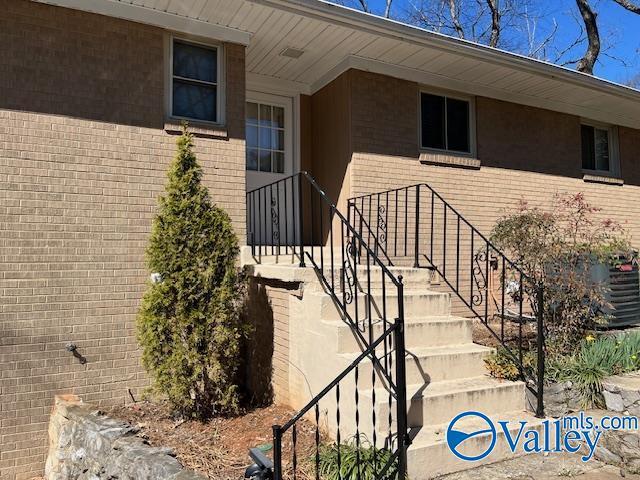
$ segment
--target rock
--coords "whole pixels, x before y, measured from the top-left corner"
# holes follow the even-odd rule
[[[563,382],[549,385],[545,387],[545,415],[557,418],[579,410],[581,409],[581,398],[579,392],[573,388],[572,382]],[[534,399],[529,399],[528,402],[531,406]]]
[[[598,446],[594,454],[594,456],[596,459],[608,464],[614,465],[618,465],[622,463],[622,458],[612,452],[606,448],[602,446]]]
[[[603,390],[603,394],[605,402],[607,409],[616,412],[623,412],[625,409],[623,400],[621,395],[617,393],[613,393],[607,390]]]
[[[640,392],[636,391],[634,391],[624,390],[620,392],[625,406],[629,407],[639,402],[640,402]]]
[[[130,480],[204,480],[204,477],[183,468],[170,448],[157,448],[149,446],[137,436],[138,429],[126,423],[112,419],[82,403],[77,396],[57,396],[49,425],[49,453],[45,468],[45,480],[98,480],[107,479]]]

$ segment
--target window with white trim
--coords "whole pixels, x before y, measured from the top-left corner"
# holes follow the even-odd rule
[[[468,154],[472,153],[471,122],[471,102],[468,100],[424,92],[420,92],[420,145],[422,149],[438,150]]]
[[[246,169],[255,171],[277,173],[284,173],[285,165],[285,109],[281,106],[271,105],[266,103],[250,102],[246,102],[246,144],[247,148]]]
[[[220,83],[221,69],[221,47],[204,45],[173,38],[172,43],[171,76],[171,116],[175,118],[217,123],[221,123],[220,105],[221,101],[221,87]]]
[[[615,132],[613,128],[605,126],[586,123],[581,123],[581,143],[582,165],[583,170],[594,172],[609,174],[617,174],[617,154]]]

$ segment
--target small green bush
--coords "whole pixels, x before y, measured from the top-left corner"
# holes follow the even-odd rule
[[[239,247],[228,214],[212,203],[206,187],[201,184],[202,171],[193,152],[193,138],[185,129],[177,141],[178,152],[169,169],[165,195],[159,199],[159,211],[154,220],[147,250],[147,261],[149,269],[159,276],[159,281],[149,283],[137,319],[137,333],[142,352],[142,360],[153,381],[154,390],[166,397],[179,414],[203,419],[215,414],[235,413],[238,408],[238,389],[236,376],[241,340],[244,330],[240,314],[244,289],[242,280],[238,275],[236,263]]]
[[[490,375],[498,379],[514,381],[519,380],[521,376],[520,371],[513,359],[506,351],[504,348],[500,348],[494,353],[488,356],[484,361]]]
[[[374,448],[366,439],[361,437],[358,447],[355,437],[346,443],[325,445],[320,446],[320,477],[324,480],[376,480],[384,467],[390,460],[392,456],[391,451],[384,449]],[[386,471],[391,474],[397,467],[396,462]],[[338,455],[340,459],[340,468],[338,468]]]
[[[484,361],[489,374],[498,379],[514,381],[521,379],[520,371],[513,355],[516,355],[517,350],[513,350],[514,354],[510,354],[505,347],[499,347],[496,351],[487,357]],[[524,374],[529,377],[535,376],[536,372],[537,360],[536,355],[534,351],[529,351],[524,353],[523,358],[523,362]]]

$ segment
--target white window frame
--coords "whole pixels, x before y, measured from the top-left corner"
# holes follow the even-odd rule
[[[224,48],[221,42],[205,42],[201,40],[186,36],[182,36],[168,35],[167,62],[167,117],[172,120],[186,121],[191,124],[202,125],[221,126],[225,125],[226,101],[225,102],[226,78],[224,56]],[[176,41],[206,48],[216,50],[217,64],[217,74],[216,91],[217,95],[216,104],[216,121],[211,121],[180,116],[173,114],[173,87],[174,75],[173,73],[174,45]]]
[[[580,131],[580,156],[582,173],[620,178],[620,161],[618,137],[618,130],[616,126],[602,123],[586,119],[581,119],[580,123],[580,127],[587,126],[602,130],[606,130],[608,134],[609,160],[609,170],[598,170],[582,168],[582,134]]]
[[[477,156],[476,149],[476,112],[475,97],[445,90],[428,87],[421,87],[418,92],[418,143],[420,152],[433,153],[444,153],[454,156],[471,157],[473,158]],[[469,106],[469,152],[446,149],[440,149],[429,147],[422,146],[422,117],[421,98],[423,93],[467,102]],[[446,109],[445,107],[445,137],[446,135]]]

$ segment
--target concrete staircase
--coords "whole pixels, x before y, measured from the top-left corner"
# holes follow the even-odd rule
[[[492,352],[491,348],[472,343],[472,319],[451,316],[451,295],[430,290],[430,274],[429,270],[407,267],[391,267],[393,274],[403,276],[405,287],[405,321],[408,421],[413,439],[408,454],[409,479],[421,480],[513,457],[500,434],[493,453],[480,462],[464,462],[453,455],[446,444],[445,435],[448,424],[456,414],[469,410],[481,412],[496,420],[513,420],[514,429],[522,419],[532,424],[540,424],[532,414],[525,412],[525,385],[521,382],[499,381],[487,375],[483,360]],[[263,257],[262,264],[251,267],[255,275],[303,282],[303,296],[293,305],[290,314],[291,363],[302,373],[311,393],[318,392],[361,353],[360,343],[351,326],[346,324],[330,295],[325,292],[312,269],[297,267],[297,259]],[[388,419],[389,408],[388,393],[381,378],[372,383],[372,362],[364,362],[360,368],[358,385],[361,405],[370,406],[359,411],[361,425],[367,425],[374,411],[377,419]],[[359,284],[357,299],[348,307],[355,310],[355,302],[371,316],[374,339],[384,331],[381,317],[383,298],[381,281],[373,280],[370,285]],[[394,318],[397,311],[397,292],[386,284],[384,305],[388,319]],[[482,451],[492,439],[489,434],[475,436],[464,452]],[[325,427],[335,435],[335,423],[330,417],[335,408],[330,401],[322,406],[328,413]],[[341,406],[342,425],[347,425],[355,413],[350,405]],[[372,267],[372,279],[382,279],[379,268]],[[302,407],[311,397],[302,395],[296,408]],[[375,428],[380,439],[387,435],[381,425]],[[369,337],[368,325],[363,325],[362,332],[365,339]],[[395,401],[391,406],[395,423]],[[324,275],[330,278],[331,271],[326,271]]]

